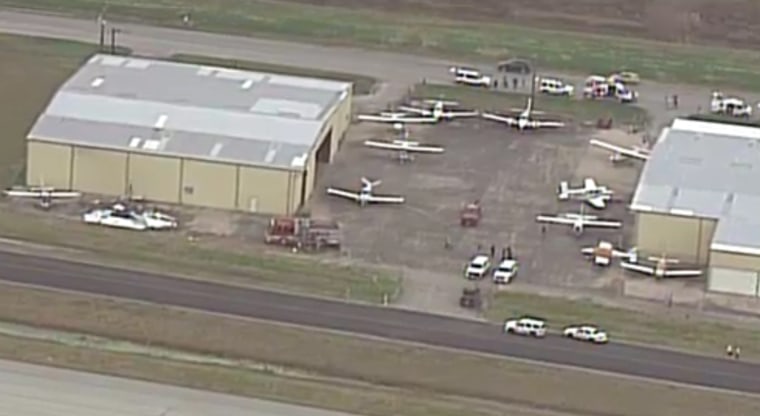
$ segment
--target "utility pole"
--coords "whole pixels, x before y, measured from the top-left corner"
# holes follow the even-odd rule
[[[105,47],[106,28],[107,22],[104,18],[102,14],[98,16],[99,34],[99,48],[102,53]]]

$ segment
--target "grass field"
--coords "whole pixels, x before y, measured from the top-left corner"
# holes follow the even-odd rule
[[[293,76],[320,78],[354,83],[353,95],[366,95],[372,93],[377,84],[377,80],[371,77],[360,75],[318,70],[309,68],[280,65],[229,59],[217,58],[204,56],[181,54],[171,56],[171,60],[179,62],[208,65],[212,65],[235,68],[245,70],[274,73]]]
[[[672,416],[706,416],[731,414],[750,415],[760,413],[760,399],[673,386],[665,388],[658,384],[564,369],[551,368],[495,358],[319,332],[254,321],[237,320],[187,311],[176,311],[163,307],[96,299],[79,296],[5,286],[0,291],[0,320],[86,333],[232,358],[247,359],[301,370],[310,374],[407,390],[405,401],[416,398],[418,408],[428,406],[418,402],[430,397],[450,395],[581,415],[630,416],[665,414]],[[196,369],[198,376],[192,378],[183,373],[181,382],[214,389],[227,389],[257,395],[272,395],[272,386],[265,387],[260,376],[238,374],[234,377],[222,370]],[[172,365],[152,361],[128,361],[98,353],[87,363],[82,363],[89,352],[69,352],[83,366],[119,368],[141,378],[176,377],[177,370],[168,371]],[[331,403],[331,407],[345,405],[349,393],[344,391],[339,398],[308,398]],[[8,344],[0,342],[0,354],[29,355],[30,351],[10,348]],[[387,403],[385,414],[403,414],[399,403]],[[294,387],[278,384],[280,397]],[[437,414],[434,409],[418,410],[421,414]],[[282,383],[281,379],[269,378],[274,383]],[[299,400],[305,401],[303,390]],[[312,394],[319,392],[312,386]],[[63,357],[56,361],[61,366]]]
[[[0,186],[5,187],[16,182],[23,181],[25,158],[25,139],[27,132],[58,86],[90,55],[96,51],[97,46],[82,43],[58,41],[27,37],[0,35],[0,90],[5,101],[0,116]]]
[[[573,119],[577,122],[595,122],[599,118],[613,117],[616,126],[633,124],[641,126],[647,124],[649,119],[647,112],[639,107],[607,101],[573,99],[566,97],[555,97],[543,95],[537,95],[534,105],[535,109],[555,115]],[[427,84],[415,86],[411,96],[424,98],[435,97],[440,97],[459,101],[465,106],[476,108],[481,110],[500,111],[505,111],[511,108],[524,108],[528,95],[508,93],[462,86],[437,85]]]
[[[510,25],[446,20],[417,13],[383,13],[358,9],[323,8],[277,1],[253,0],[220,0],[213,2],[194,0],[163,2],[139,2],[132,0],[109,0],[106,14],[110,19],[135,21],[168,26],[181,26],[181,14],[191,11],[196,29],[230,33],[282,37],[313,42],[350,44],[440,54],[466,59],[477,57],[492,60],[515,56],[534,60],[539,67],[578,72],[608,72],[625,69],[639,72],[644,78],[662,81],[730,86],[746,89],[760,90],[760,74],[755,70],[760,62],[760,54],[755,52],[641,41],[635,39],[548,31]],[[0,5],[32,9],[40,9],[93,18],[104,8],[102,0],[0,0]]]
[[[185,235],[178,233],[129,233],[122,230],[88,226],[80,222],[53,218],[44,213],[25,212],[6,208],[0,218],[0,237],[81,250],[83,260],[174,274],[227,283],[258,286],[309,294],[381,303],[386,294],[390,302],[400,294],[401,282],[399,274],[392,271],[370,268],[338,265],[307,256],[297,256],[264,251],[261,246],[248,243],[230,244],[229,240],[202,237],[190,242]]]
[[[518,293],[503,292],[496,295],[488,312],[489,319],[501,321],[508,317],[524,315],[538,315],[545,319],[554,328],[561,328],[570,324],[593,323],[605,328],[614,339],[666,346],[712,354],[722,354],[727,343],[741,346],[743,356],[755,358],[760,358],[760,330],[746,327],[742,328],[689,316],[688,313],[674,311],[662,308],[648,312],[634,311],[603,306],[587,301],[575,301]]]

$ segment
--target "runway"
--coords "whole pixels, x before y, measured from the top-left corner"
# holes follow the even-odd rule
[[[118,415],[123,416],[321,416],[351,416],[342,413],[208,392],[146,382],[0,360],[0,416],[60,416],[65,415],[88,416]]]
[[[613,343],[603,346],[593,346],[553,336],[540,340],[503,335],[497,325],[385,307],[377,307],[229,286],[119,269],[0,251],[0,279],[20,283],[144,301],[214,312],[407,341],[589,369],[760,394],[760,365],[630,345]]]

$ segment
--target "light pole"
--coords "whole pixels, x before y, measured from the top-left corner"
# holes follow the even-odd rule
[[[114,55],[116,54],[116,34],[121,32],[121,30],[117,28],[111,28],[111,54]]]

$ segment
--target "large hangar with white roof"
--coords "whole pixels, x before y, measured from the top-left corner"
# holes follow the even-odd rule
[[[642,252],[659,253],[707,266],[708,274],[707,290],[760,297],[760,128],[681,119],[677,119],[663,131],[642,173],[631,206],[637,217],[637,245]]]
[[[60,88],[27,135],[27,184],[75,189],[86,193],[141,197],[153,201],[275,214],[292,214],[310,198],[321,165],[331,161],[350,123],[352,87],[349,83],[295,77],[170,62],[95,54]]]

